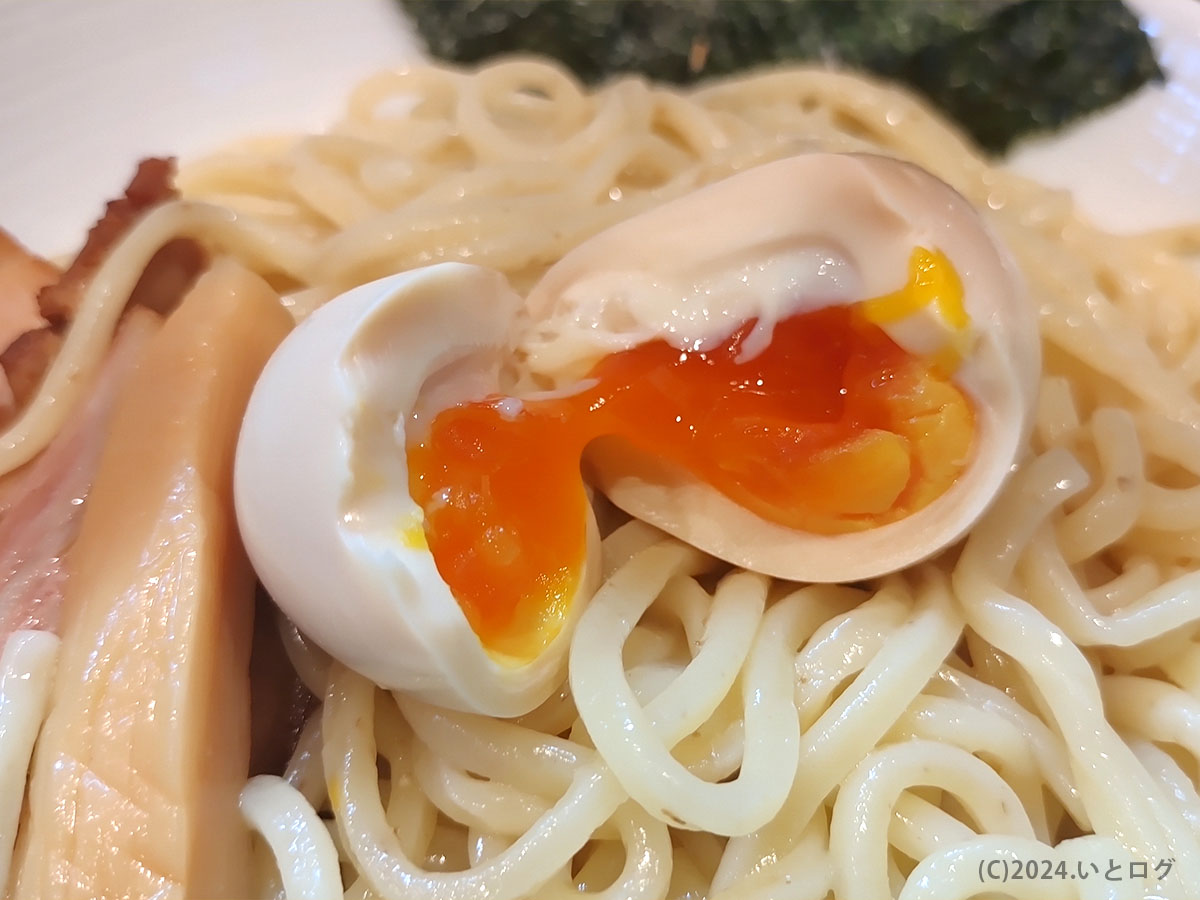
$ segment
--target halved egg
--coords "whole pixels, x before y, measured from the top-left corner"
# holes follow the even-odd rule
[[[575,477],[571,519],[554,525],[573,536],[574,554],[554,560],[550,577],[521,578],[522,570],[491,585],[468,582],[471,573],[455,573],[449,554],[436,561],[426,539],[426,513],[413,498],[405,446],[428,412],[487,395],[498,389],[500,365],[509,354],[520,301],[500,274],[474,266],[446,264],[387,278],[358,287],[314,312],[282,343],[256,384],[241,431],[235,465],[235,504],[244,542],[264,586],[297,626],[336,658],[382,685],[405,690],[436,704],[508,717],[530,711],[561,684],[570,627],[599,578],[598,533],[582,483]],[[472,550],[496,571],[537,565],[535,549],[515,547],[507,526],[467,513],[481,527]],[[461,509],[472,497],[423,495],[427,508]],[[459,586],[458,598],[438,568],[444,564]],[[512,499],[536,509],[536,493]]]
[[[551,268],[527,298],[527,313],[535,324],[520,342],[525,365],[544,382],[561,387],[598,374],[592,393],[621,423],[594,428],[587,455],[589,475],[617,506],[715,556],[759,572],[800,581],[853,581],[896,570],[931,556],[962,536],[995,496],[1026,444],[1040,373],[1040,346],[1035,313],[1013,264],[971,205],[949,186],[912,164],[872,155],[809,154],[753,168],[619,224],[576,248]]]
[[[375,282],[337,298],[305,321],[273,356],[253,394],[240,442],[234,480],[239,520],[251,558],[270,593],[298,626],[334,655],[377,682],[448,706],[504,716],[526,712],[558,686],[572,621],[596,587],[598,538],[584,478],[628,512],[722,559],[762,573],[803,581],[853,581],[901,568],[946,548],[979,517],[1010,472],[1027,436],[1041,362],[1036,321],[1011,264],[970,205],[945,184],[911,165],[880,157],[812,154],[757,167],[629,220],[583,243],[549,270],[523,303],[496,272],[446,264]]]

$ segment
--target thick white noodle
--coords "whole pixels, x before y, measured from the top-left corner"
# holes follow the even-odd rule
[[[0,890],[8,883],[18,823],[25,794],[27,775],[34,745],[45,715],[53,682],[60,642],[57,636],[49,632],[20,630],[10,635],[0,653]]]
[[[284,780],[275,776],[262,775],[251,778],[241,793],[240,808],[247,823],[265,839],[275,856],[287,900],[335,900],[343,895],[337,852],[329,834],[305,797]]]

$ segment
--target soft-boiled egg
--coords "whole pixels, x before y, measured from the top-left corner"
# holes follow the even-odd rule
[[[460,603],[444,579],[427,543],[424,512],[411,496],[406,442],[429,406],[440,408],[495,392],[521,301],[497,272],[460,264],[445,264],[363,284],[317,310],[291,333],[266,366],[251,397],[239,440],[235,466],[235,503],[243,540],[264,586],[299,628],[339,660],[382,685],[403,689],[439,705],[497,715],[519,715],[543,701],[561,682],[570,626],[599,579],[598,534],[582,484],[576,480],[575,519],[556,526],[577,536],[575,557],[555,560],[553,578],[534,580],[527,594],[499,609],[510,598],[490,596],[487,584],[474,595],[475,609]],[[511,564],[511,539],[502,524],[480,537],[477,552]],[[536,507],[536,493],[522,499]]]
[[[570,384],[592,368],[650,347],[709,378],[701,395],[686,399],[663,367],[655,376],[676,434],[666,439],[644,426],[604,433],[588,447],[589,474],[615,505],[728,562],[771,575],[802,581],[852,581],[899,569],[928,557],[957,540],[978,519],[1011,471],[1027,440],[1041,368],[1036,314],[1013,263],[968,201],[940,180],[912,164],[873,155],[808,154],[758,166],[628,220],[577,247],[548,271],[526,301],[534,326],[522,338],[527,368],[554,385]]]
[[[356,288],[314,313],[282,344],[254,390],[239,445],[234,483],[239,519],[248,550],[268,590],[299,627],[339,659],[378,682],[448,706],[506,716],[529,710],[557,686],[573,620],[596,587],[598,538],[584,477],[626,511],[724,560],[767,574],[804,581],[851,581],[902,568],[947,547],[979,517],[1012,469],[1027,434],[1040,366],[1036,320],[1010,264],[974,210],[948,186],[913,166],[881,157],[810,154],[754,168],[626,221],[585,242],[552,267],[523,302],[497,273],[457,263],[432,267]]]

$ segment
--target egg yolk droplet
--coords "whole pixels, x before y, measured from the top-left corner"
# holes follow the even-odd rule
[[[425,535],[439,570],[482,642],[493,652],[525,660],[538,653],[557,633],[575,590],[586,547],[586,498],[579,466],[589,443],[601,437],[677,465],[767,521],[811,533],[834,534],[863,530],[899,520],[926,506],[951,486],[970,460],[975,425],[971,403],[950,380],[969,326],[956,273],[944,255],[919,248],[913,255],[908,286],[886,297],[798,314],[776,324],[768,348],[747,359],[741,351],[756,322],[747,321],[717,348],[686,353],[659,340],[602,358],[573,395],[534,399],[493,397],[443,410],[408,447],[411,495],[425,512]],[[947,346],[928,359],[918,358],[898,346],[881,327],[931,305],[955,331]]]

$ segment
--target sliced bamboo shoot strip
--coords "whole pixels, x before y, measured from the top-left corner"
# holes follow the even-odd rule
[[[232,897],[248,895],[248,833],[238,812],[238,795],[247,777],[249,742],[249,656],[255,580],[238,539],[232,504],[231,467],[241,417],[257,374],[292,322],[266,283],[226,259],[203,276],[154,338],[119,399],[77,542],[69,553],[59,672],[49,714],[35,754],[29,817],[21,835],[16,900],[118,897]]]

